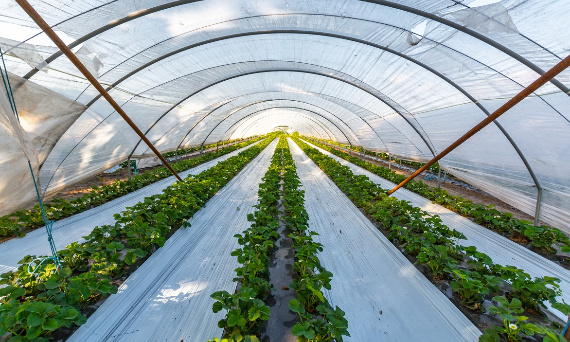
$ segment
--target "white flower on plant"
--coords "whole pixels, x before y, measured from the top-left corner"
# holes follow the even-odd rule
[[[518,326],[512,323],[510,325],[509,323],[509,328],[512,330],[517,330]]]

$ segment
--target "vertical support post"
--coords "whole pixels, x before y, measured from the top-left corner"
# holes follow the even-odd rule
[[[387,153],[388,155],[389,166],[389,170],[391,170],[391,157],[389,153]]]
[[[441,178],[441,167],[438,167],[438,177],[437,188],[440,188]]]
[[[535,214],[534,221],[534,226],[539,226],[540,212],[541,208],[542,196],[542,188],[540,187],[538,188],[537,189],[537,197]]]
[[[129,180],[132,180],[132,169],[131,171],[132,164],[130,159],[127,160],[127,164],[128,176]]]

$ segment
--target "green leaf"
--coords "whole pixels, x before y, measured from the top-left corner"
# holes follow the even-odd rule
[[[497,332],[493,329],[487,329],[484,333],[484,334],[480,336],[479,341],[480,342],[500,342],[501,339],[500,338]]]
[[[292,312],[297,313],[301,312],[300,311],[300,302],[298,300],[294,299],[289,302],[289,308]]]
[[[56,274],[52,274],[45,284],[45,287],[48,289],[54,289],[59,287],[62,283],[60,280],[60,277]]]
[[[227,320],[227,325],[231,327],[237,325],[240,317],[239,313],[240,312],[236,310],[232,310],[228,313]]]
[[[293,326],[292,330],[292,334],[295,336],[301,336],[304,334],[305,330],[304,326],[299,323],[297,323]]]
[[[73,272],[71,268],[67,267],[65,267],[60,270],[59,275],[62,278],[66,278],[72,275]]]
[[[133,252],[137,257],[141,258],[145,257],[148,253],[146,251],[139,248],[138,248],[133,251]]]
[[[213,305],[212,309],[214,313],[216,313],[222,310],[223,308],[223,306],[221,302],[215,302]]]
[[[43,323],[42,327],[43,329],[52,331],[57,329],[59,326],[58,322],[57,320],[53,318],[49,318]]]
[[[31,327],[38,326],[42,325],[43,321],[43,317],[42,317],[36,313],[32,313],[28,316],[27,320],[27,324]]]
[[[64,318],[70,320],[75,319],[79,313],[79,311],[72,307],[64,307],[66,308],[62,308],[61,312],[62,312]]]

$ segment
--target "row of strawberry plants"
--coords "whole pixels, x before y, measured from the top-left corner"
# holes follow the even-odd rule
[[[49,340],[55,330],[63,334],[65,329],[73,328],[85,322],[85,317],[81,312],[88,312],[93,304],[118,290],[115,286],[157,249],[162,246],[173,229],[189,226],[187,221],[197,211],[270,143],[271,139],[266,140],[194,176],[190,176],[181,182],[176,182],[164,190],[162,194],[153,195],[115,216],[116,224],[95,227],[82,243],[75,242],[58,252],[63,268],[59,270],[51,263],[47,262],[39,265],[31,273],[27,264],[33,260],[34,256],[27,256],[20,262],[21,266],[17,270],[5,273],[0,276],[0,286],[4,286],[0,291],[0,336],[7,337],[12,341],[40,341]]]
[[[224,341],[241,341],[247,338],[254,342],[260,334],[260,330],[268,319],[270,311],[268,306],[264,302],[270,294],[271,288],[269,281],[270,250],[279,236],[276,230],[279,226],[279,215],[278,204],[280,196],[281,166],[281,151],[283,147],[283,138],[281,138],[272,157],[270,166],[262,179],[258,192],[258,203],[254,206],[257,210],[252,214],[248,214],[248,221],[253,224],[241,234],[235,235],[241,247],[232,252],[231,256],[236,256],[240,266],[235,270],[237,277],[232,279],[239,284],[237,292],[231,294],[226,291],[217,291],[210,296],[216,300],[212,308],[214,313],[226,310],[226,316],[218,322],[218,326],[224,329]]]
[[[181,149],[164,153],[163,155],[165,158],[169,158],[178,156],[182,156],[188,153],[190,153],[202,150],[206,150],[214,148],[221,146],[218,142],[213,144],[205,145],[202,148],[201,146],[193,147],[185,149]],[[232,144],[232,143],[241,141],[246,139],[236,139],[232,140],[229,140],[224,142],[224,144]]]
[[[276,231],[279,226],[280,212],[278,208],[279,198],[283,198],[285,222],[293,232],[290,236],[294,240],[295,258],[294,270],[295,278],[290,287],[297,291],[297,298],[289,302],[289,309],[299,315],[300,322],[295,324],[292,329],[292,334],[298,337],[298,341],[342,341],[342,335],[348,335],[347,322],[344,318],[344,313],[340,308],[333,309],[322,293],[323,288],[330,289],[330,282],[332,274],[322,267],[316,255],[322,249],[322,245],[313,241],[314,232],[308,233],[308,216],[304,208],[304,193],[299,188],[300,184],[286,138],[281,137],[272,159],[271,165],[264,177],[259,189],[259,200],[256,211],[247,218],[253,224],[242,234],[237,234],[238,242],[242,247],[233,252],[241,266],[236,269],[237,277],[233,280],[239,283],[238,289],[234,295],[222,290],[211,295],[216,301],[213,306],[213,312],[227,311],[225,318],[219,321],[219,326],[225,329],[223,341],[256,341],[265,322],[269,317],[269,309],[264,302],[269,296],[271,289],[269,282],[269,253],[279,236]]]
[[[520,315],[524,311],[532,315],[542,317],[540,311],[544,309],[543,302],[547,301],[567,315],[569,307],[564,303],[558,303],[556,297],[560,295],[559,279],[551,277],[538,277],[534,279],[522,270],[515,267],[494,264],[490,257],[478,251],[475,246],[463,247],[456,242],[465,238],[462,234],[445,226],[437,215],[433,216],[407,202],[386,195],[386,191],[363,175],[354,175],[350,169],[299,140],[295,140],[305,152],[337,185],[356,205],[376,220],[379,225],[385,229],[390,240],[414,260],[428,268],[432,278],[449,282],[454,293],[460,298],[463,305],[472,310],[483,310],[482,303],[486,296],[493,296],[496,306],[490,307],[490,313],[499,315],[504,325],[488,329],[481,339],[487,341],[498,341],[501,336],[509,341],[518,341],[525,336],[542,335],[544,341],[566,341],[549,326],[547,320],[543,326],[527,322],[528,317]]]
[[[309,230],[308,225],[309,218],[304,206],[304,191],[300,189],[301,182],[296,171],[296,167],[287,144],[283,151],[283,181],[283,202],[285,213],[285,223],[292,232],[290,236],[293,241],[294,255],[295,261],[293,267],[294,280],[290,286],[297,294],[296,299],[289,301],[289,309],[298,315],[299,321],[292,327],[292,334],[297,337],[299,341],[333,341],[342,342],[344,336],[350,336],[348,329],[348,323],[344,316],[344,312],[338,307],[333,308],[323,294],[323,289],[331,290],[330,282],[333,275],[323,267],[318,257],[318,253],[324,249],[322,245],[312,239],[317,233]]]
[[[529,245],[545,253],[553,254],[557,252],[555,245],[559,245],[561,251],[565,253],[570,252],[570,238],[558,229],[543,225],[539,227],[534,226],[531,222],[514,218],[512,214],[499,211],[491,206],[485,206],[481,204],[475,204],[471,201],[460,196],[451,196],[447,190],[431,187],[420,180],[412,180],[405,187],[409,190],[414,192],[461,215],[472,218],[477,223],[487,228],[504,234],[515,241],[528,241]],[[397,174],[385,167],[366,162],[359,158],[352,156],[314,140],[310,142],[338,156],[379,176],[397,184],[406,179],[405,175]]]
[[[131,180],[117,180],[110,184],[99,187],[95,187],[88,193],[79,198],[70,200],[60,199],[55,199],[44,205],[46,215],[49,220],[58,220],[85,211],[119,197],[142,188],[160,180],[171,176],[170,171],[165,167],[159,167],[144,173],[136,175]],[[38,203],[32,210],[22,210],[0,217],[0,237],[23,236],[26,229],[38,228],[44,225],[43,217],[40,208]],[[184,171],[197,165],[214,159],[260,140],[260,138],[227,147],[216,152],[206,154],[197,158],[181,161],[171,164],[177,172]]]
[[[405,165],[413,168],[418,169],[424,165],[423,163],[402,159],[396,158],[386,153],[369,151],[359,146],[350,146],[342,144],[333,140],[321,139],[317,141],[324,144],[335,146],[338,148],[341,148],[345,150],[350,150],[362,154],[369,156],[375,157],[387,161],[394,163],[398,163],[401,165]],[[439,170],[439,163],[435,163],[428,169],[432,172],[437,173]]]

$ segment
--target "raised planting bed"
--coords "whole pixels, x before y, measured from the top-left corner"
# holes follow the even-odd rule
[[[510,341],[527,340],[564,341],[560,334],[562,327],[557,319],[549,315],[542,303],[546,301],[567,315],[568,305],[557,302],[556,296],[560,294],[558,284],[559,280],[551,277],[542,277],[532,278],[522,270],[515,267],[495,264],[488,256],[480,252],[474,247],[463,247],[456,242],[463,238],[462,234],[445,226],[438,216],[432,216],[408,203],[386,195],[387,190],[370,181],[366,176],[354,175],[350,169],[298,139],[294,140],[303,150],[355,204],[376,222],[378,228],[437,286],[484,332],[481,341],[498,341],[502,339]]]
[[[490,206],[485,206],[481,204],[476,204],[471,201],[460,196],[451,196],[447,190],[430,186],[420,180],[412,180],[404,187],[407,189],[465,217],[470,218],[476,223],[494,231],[556,263],[570,270],[570,260],[565,253],[570,253],[570,238],[564,233],[558,229],[547,226],[536,227],[531,222],[514,218],[511,213],[502,212]],[[388,168],[365,161],[357,157],[348,154],[314,140],[309,140],[315,145],[331,153],[396,184],[406,179],[408,177],[396,173]]]
[[[69,199],[56,198],[44,204],[44,206],[48,220],[59,220],[80,213],[137,190],[165,178],[173,176],[166,167],[162,166],[134,176],[129,180],[117,180],[111,183],[99,187],[95,186],[90,191],[79,198]],[[44,226],[43,217],[38,203],[33,209],[27,210],[22,210],[0,217],[0,239],[9,237],[24,236],[26,232]],[[226,147],[215,152],[209,153],[196,158],[181,161],[171,164],[177,173],[194,167],[205,162],[212,160],[258,141],[263,138],[257,138],[241,143]]]
[[[116,224],[95,227],[82,243],[73,243],[63,250],[58,252],[63,268],[59,271],[51,261],[39,265],[31,272],[27,264],[36,257],[28,256],[21,261],[22,265],[15,271],[1,274],[0,285],[6,285],[0,291],[0,335],[15,340],[41,341],[68,336],[72,331],[85,322],[85,316],[92,312],[94,304],[117,291],[117,286],[151,254],[164,244],[173,231],[187,225],[187,221],[219,190],[233,178],[243,167],[257,156],[272,140],[273,136],[195,176],[188,177],[182,182],[177,182],[164,190],[162,194],[151,196],[120,214],[115,214]]]

